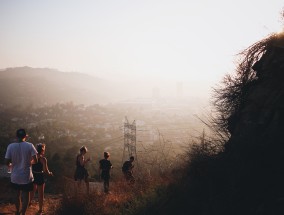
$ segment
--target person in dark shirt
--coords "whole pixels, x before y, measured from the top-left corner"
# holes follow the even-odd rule
[[[124,162],[123,166],[122,167],[122,171],[128,184],[134,184],[135,180],[134,176],[133,175],[133,170],[134,166],[133,164],[134,160],[134,156],[131,156],[129,160]]]
[[[47,160],[45,156],[44,156],[46,148],[46,145],[42,143],[38,143],[40,144],[37,144],[37,148],[38,154],[37,153],[38,162],[34,164],[32,164],[32,170],[34,178],[33,187],[33,192],[31,192],[31,200],[32,200],[35,194],[36,190],[38,190],[39,198],[39,209],[38,213],[40,214],[43,213],[44,192],[45,186],[45,181],[44,174],[51,176],[53,176],[53,173],[49,171],[48,165],[47,164]]]
[[[104,152],[104,159],[101,159],[99,162],[99,167],[100,175],[104,182],[104,192],[107,193],[109,192],[109,188],[110,172],[111,168],[112,170],[112,165],[110,161],[109,160],[110,155],[109,152]]]

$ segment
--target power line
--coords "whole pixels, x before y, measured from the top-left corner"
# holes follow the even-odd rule
[[[116,137],[106,141],[100,143],[100,144],[104,144],[109,142],[113,142],[112,141],[121,139],[122,141],[123,137],[124,136],[118,136],[120,137]]]

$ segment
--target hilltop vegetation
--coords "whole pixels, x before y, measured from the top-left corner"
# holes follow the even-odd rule
[[[215,136],[211,138],[203,136],[199,144],[195,144],[189,149],[188,162],[181,180],[173,184],[168,190],[170,194],[155,207],[162,209],[159,213],[164,215],[168,214],[221,215],[237,215],[241,214],[256,215],[279,215],[284,213],[284,188],[283,184],[284,178],[283,164],[284,160],[283,122],[284,112],[284,75],[283,71],[284,65],[284,33],[272,35],[253,45],[241,53],[241,58],[234,74],[226,76],[220,87],[215,89],[215,95],[214,104],[216,109],[208,124],[214,129]],[[154,209],[150,208],[145,214],[156,214]]]

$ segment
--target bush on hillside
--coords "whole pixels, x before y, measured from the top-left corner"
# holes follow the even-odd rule
[[[222,81],[220,85],[213,89],[213,100],[212,102],[215,109],[215,114],[211,121],[211,125],[216,131],[216,132],[224,134],[224,136],[229,136],[233,131],[241,110],[247,100],[248,93],[258,79],[258,75],[253,68],[258,65],[256,64],[260,59],[270,48],[273,43],[277,40],[279,36],[274,34],[254,44],[243,51],[239,55],[240,59],[238,65],[234,74],[227,74]]]

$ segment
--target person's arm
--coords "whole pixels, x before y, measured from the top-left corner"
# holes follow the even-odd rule
[[[47,159],[45,157],[41,157],[43,158],[40,158],[40,161],[43,165],[43,171],[48,174],[48,175],[53,176],[53,173],[49,171],[47,163]]]
[[[33,155],[35,156],[32,156],[31,164],[36,164],[38,161],[37,155]]]
[[[36,164],[38,161],[37,153],[38,155],[38,153],[36,149],[32,143],[31,146],[31,155],[32,157],[31,164]]]
[[[101,160],[99,163],[98,174],[99,172],[99,180],[101,180],[102,169]]]
[[[12,160],[8,158],[5,158],[5,164],[8,166],[10,166],[12,162]]]
[[[80,165],[83,166],[85,165],[83,164],[85,164],[83,155],[81,155],[78,157]]]
[[[111,176],[112,172],[113,171],[111,171],[113,167],[111,161],[110,164],[110,168],[109,173]]]
[[[85,161],[85,163],[89,162],[90,160],[90,158],[87,158]]]
[[[10,145],[8,145],[7,150],[5,156],[5,164],[9,167],[11,165],[12,161],[11,156]]]
[[[89,158],[85,160],[84,156],[82,154],[79,158],[79,163],[80,161],[81,166],[84,166],[89,160],[90,162],[90,158]]]

